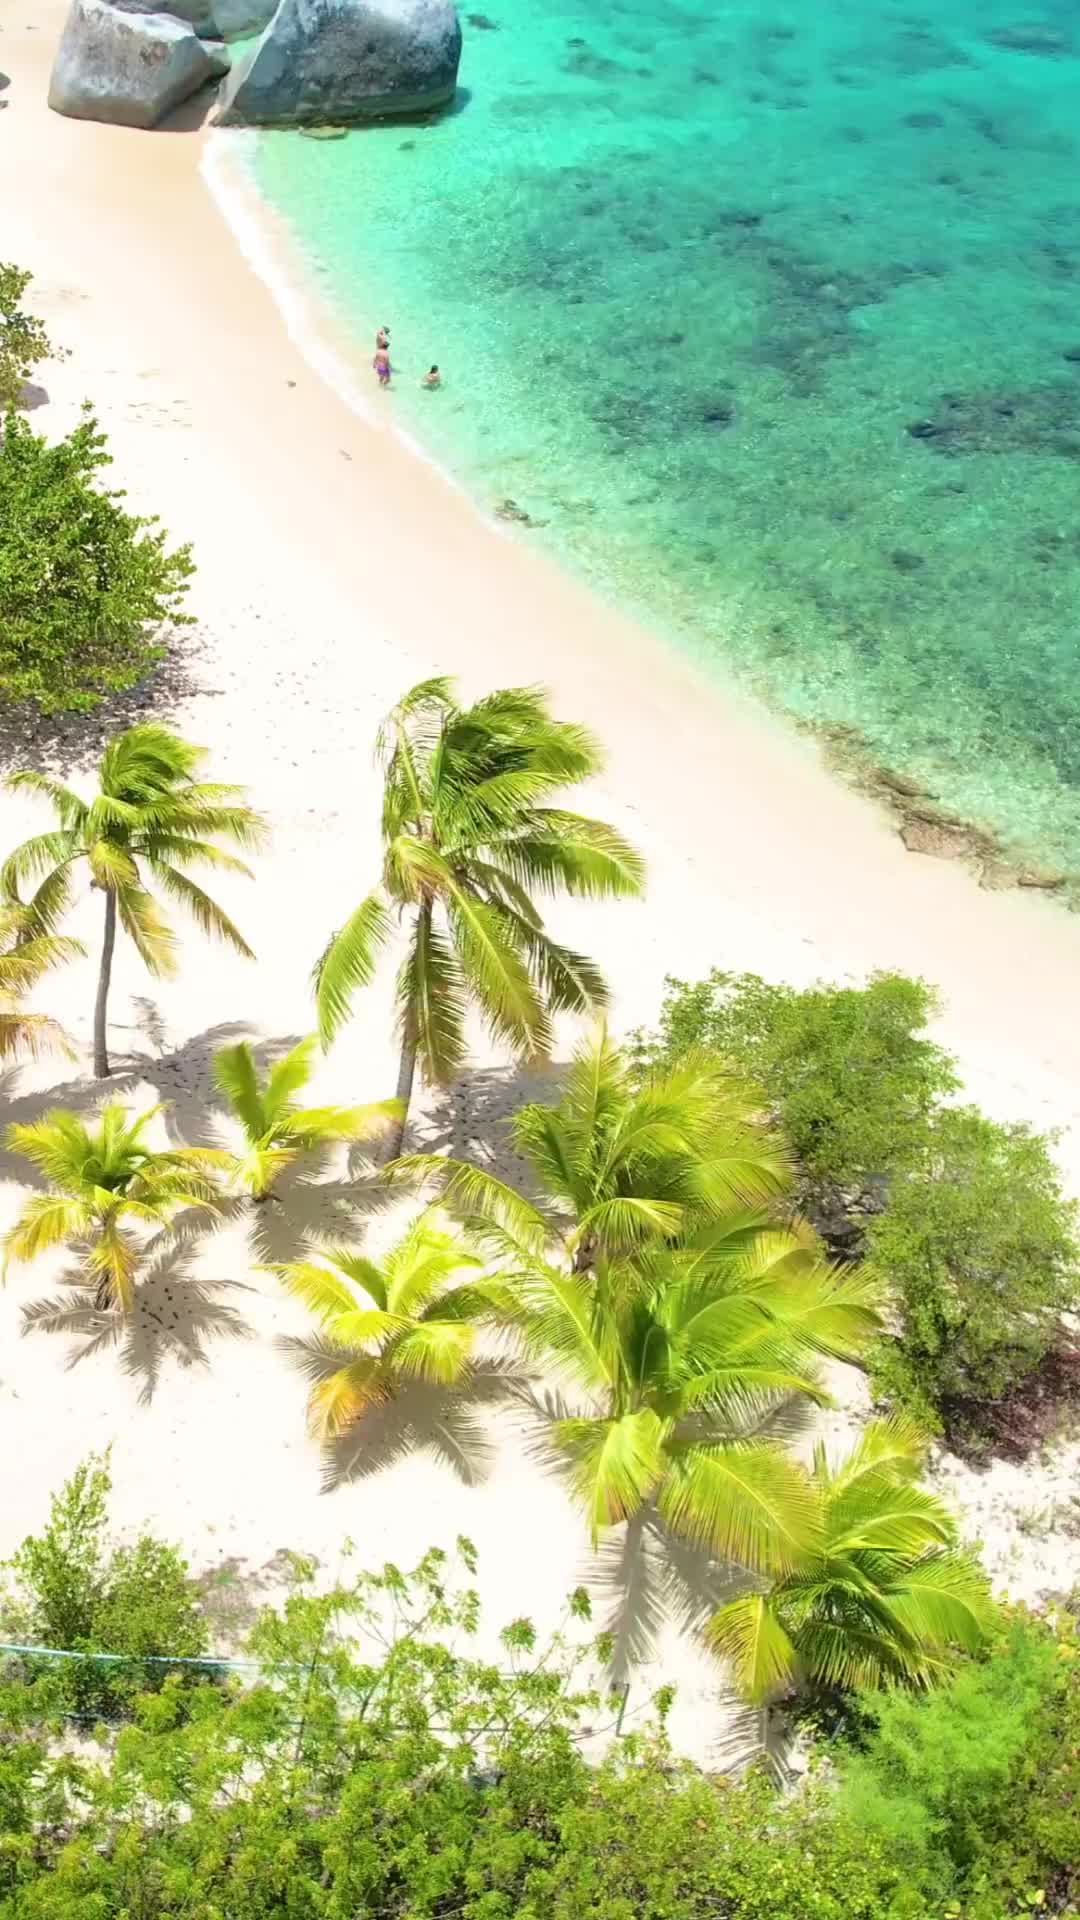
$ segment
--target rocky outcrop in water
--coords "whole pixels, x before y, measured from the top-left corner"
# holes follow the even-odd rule
[[[350,125],[396,115],[424,112],[445,105],[454,95],[461,49],[461,30],[452,0],[282,0],[258,44],[234,69],[215,117],[220,124],[268,126]]]
[[[189,20],[132,6],[110,5],[106,0],[73,0],[51,75],[48,105],[62,115],[149,129],[202,86],[228,69],[228,60],[220,48],[205,45]]]

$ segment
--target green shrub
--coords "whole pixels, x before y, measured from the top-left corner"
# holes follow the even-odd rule
[[[1060,1913],[1080,1861],[1080,1690],[1075,1629],[1066,1619],[1056,1631],[1035,1617],[1017,1613],[986,1660],[965,1666],[943,1687],[925,1696],[891,1693],[865,1702],[874,1725],[862,1752],[841,1758],[836,1814],[854,1825],[901,1870],[906,1882],[929,1900],[942,1899],[942,1911],[963,1914],[965,1920],[993,1920],[1037,1906]]]
[[[28,1537],[6,1567],[13,1579],[3,1611],[5,1636],[27,1644],[86,1653],[99,1652],[125,1655],[123,1662],[31,1661],[28,1668],[36,1680],[45,1680],[62,1710],[90,1716],[120,1712],[138,1693],[161,1686],[169,1669],[157,1663],[163,1656],[192,1661],[206,1651],[206,1632],[185,1562],[174,1548],[145,1534],[131,1546],[114,1544],[108,1536],[108,1496],[112,1485],[106,1461],[93,1457],[82,1464],[51,1502],[49,1522],[39,1535]]]
[[[38,364],[45,359],[59,357],[41,321],[26,312],[20,303],[33,276],[11,264],[0,262],[0,415],[18,405],[25,384]]]
[[[98,478],[111,461],[104,438],[89,412],[68,437],[52,444],[34,434],[26,419],[10,412],[4,421],[0,460],[0,691],[8,702],[33,702],[44,712],[91,709],[107,694],[131,688],[162,654],[156,638],[164,624],[184,622],[182,607],[192,566],[188,547],[167,551],[165,534],[152,519],[127,513],[121,492],[104,490]]]
[[[906,1406],[919,1420],[968,1448],[986,1437],[1007,1438],[994,1411],[1037,1367],[1059,1336],[1061,1313],[1075,1302],[1080,1272],[1076,1206],[1065,1197],[1045,1140],[1023,1125],[999,1125],[972,1108],[942,1110],[934,1122],[925,1164],[893,1181],[887,1210],[870,1225],[866,1255],[889,1290],[901,1317],[898,1336],[880,1343],[872,1365],[878,1390]]]
[[[890,974],[877,974],[861,989],[819,984],[801,991],[753,976],[714,971],[695,985],[669,978],[657,1034],[635,1036],[638,1061],[673,1063],[697,1046],[715,1050],[760,1087],[779,1118],[811,1188],[858,1188],[920,1161],[931,1114],[940,1098],[958,1085],[952,1061],[923,1031],[936,1009],[935,997],[925,983]]]

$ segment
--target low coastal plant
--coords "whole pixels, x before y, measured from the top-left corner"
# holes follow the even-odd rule
[[[108,1102],[91,1123],[75,1112],[55,1108],[34,1123],[10,1125],[4,1140],[9,1150],[24,1155],[49,1184],[45,1193],[31,1193],[3,1242],[5,1278],[12,1263],[27,1264],[60,1245],[74,1248],[94,1288],[97,1308],[129,1312],[133,1304],[140,1245],[131,1228],[167,1226],[183,1208],[213,1208],[219,1201],[214,1177],[228,1157],[211,1149],[184,1147],[152,1148],[144,1135],[162,1108],[156,1107],[132,1119],[120,1102]]]
[[[320,1326],[315,1342],[287,1340],[286,1347],[313,1380],[308,1404],[310,1430],[321,1440],[332,1440],[371,1408],[393,1397],[402,1386],[415,1382],[452,1386],[462,1383],[468,1373],[479,1322],[492,1313],[484,1288],[460,1277],[480,1272],[483,1263],[469,1245],[430,1211],[418,1217],[380,1262],[350,1249],[314,1250],[310,1259],[272,1266],[287,1290],[313,1313]]]
[[[0,262],[0,416],[19,406],[25,385],[38,365],[45,360],[63,357],[61,351],[53,345],[41,320],[26,310],[22,300],[33,278],[32,273],[9,262]]]
[[[26,1659],[21,1671],[51,1710],[84,1718],[111,1716],[130,1707],[140,1694],[162,1687],[170,1670],[166,1660],[194,1661],[207,1650],[206,1628],[185,1561],[174,1548],[143,1532],[132,1544],[119,1544],[109,1532],[108,1505],[112,1484],[108,1455],[89,1457],[51,1500],[49,1520],[40,1534],[29,1536],[4,1568],[5,1582],[0,1601],[1,1631],[21,1644],[82,1653],[109,1653],[123,1658],[99,1662]]]
[[[24,417],[9,411],[0,428],[0,690],[7,704],[29,702],[45,713],[92,710],[107,695],[133,688],[161,656],[162,629],[187,624],[184,603],[193,565],[188,547],[169,548],[167,535],[152,518],[126,512],[123,492],[102,487],[101,475],[111,462],[106,440],[89,411],[68,436],[51,441],[35,434]]]
[[[197,775],[206,753],[163,725],[142,722],[110,740],[99,764],[97,793],[88,801],[49,775],[30,768],[8,776],[9,788],[36,793],[52,804],[57,827],[23,842],[0,869],[0,887],[8,897],[17,897],[23,884],[43,879],[52,888],[53,916],[57,920],[71,900],[75,870],[85,865],[92,886],[104,896],[104,933],[94,1014],[94,1073],[108,1076],[107,1007],[118,920],[151,974],[168,977],[177,971],[176,935],[147,887],[149,882],[187,911],[203,935],[219,939],[246,957],[255,957],[227,914],[188,874],[189,867],[203,867],[251,876],[246,864],[214,843],[223,839],[247,849],[261,844],[266,830],[260,816],[245,804],[239,787],[199,781]]]
[[[389,1157],[400,1152],[417,1063],[427,1083],[450,1083],[466,1058],[465,1016],[470,1005],[478,1010],[494,1038],[518,1057],[529,1059],[547,1054],[553,1014],[603,1007],[608,988],[594,963],[547,934],[535,896],[633,897],[643,890],[642,858],[611,827],[551,804],[565,789],[598,774],[602,764],[601,748],[586,728],[553,719],[542,689],[499,689],[463,709],[448,678],[419,682],[396,706],[378,733],[377,752],[384,773],[382,879],[331,938],[315,970],[319,1034],[327,1046],[349,1017],[356,991],[370,982],[380,955],[402,926],[408,942],[398,975],[397,1002],[401,1049],[397,1093],[404,1111]]]
[[[351,1920],[358,1914],[426,1920],[709,1920],[1008,1920],[1037,1911],[1063,1916],[1075,1912],[1080,1694],[1075,1629],[1015,1616],[982,1659],[968,1662],[935,1694],[869,1694],[859,1751],[833,1750],[831,1766],[782,1795],[760,1774],[706,1776],[673,1753],[664,1734],[670,1690],[635,1694],[621,1722],[600,1680],[612,1645],[593,1628],[587,1595],[576,1592],[550,1638],[519,1618],[483,1643],[476,1554],[463,1540],[454,1559],[432,1550],[412,1569],[346,1574],[330,1591],[315,1591],[311,1566],[296,1561],[289,1599],[259,1615],[235,1678],[217,1686],[196,1666],[168,1676],[146,1661],[147,1691],[99,1707],[128,1720],[72,1748],[68,1699],[48,1690],[32,1661],[7,1661],[0,1682],[0,1912],[6,1920],[82,1920],[119,1914],[173,1920],[181,1913],[233,1920]],[[101,1531],[103,1507],[91,1468],[59,1499],[49,1529],[20,1556],[37,1626],[96,1636],[115,1561]],[[164,1562],[146,1600],[176,1644],[205,1652],[181,1564]]]
[[[866,1257],[895,1302],[900,1324],[897,1334],[882,1341],[871,1359],[877,1387],[966,1450],[1010,1441],[1008,1405],[1062,1337],[1062,1317],[1080,1298],[1080,1255],[1076,1206],[1065,1197],[1046,1140],[1022,1124],[1002,1125],[970,1108],[945,1109],[935,1117],[925,1161],[892,1183],[888,1209],[870,1225]]]
[[[962,1654],[980,1651],[995,1621],[987,1579],[975,1557],[958,1549],[955,1524],[941,1500],[916,1483],[925,1451],[921,1436],[905,1420],[872,1420],[848,1455],[834,1467],[820,1442],[815,1451],[811,1483],[820,1501],[823,1525],[821,1547],[765,1593],[746,1593],[723,1607],[712,1619],[706,1637],[727,1662],[742,1693],[758,1705],[796,1687],[830,1708],[854,1690],[904,1684],[924,1686],[941,1682]]]
[[[820,984],[800,990],[755,976],[715,970],[696,984],[669,978],[657,1031],[635,1035],[635,1056],[639,1067],[676,1063],[692,1053],[709,1050],[754,1084],[792,1146],[809,1210],[836,1214],[840,1197],[857,1202],[869,1192],[872,1206],[895,1171],[922,1162],[930,1120],[942,1099],[956,1090],[959,1082],[951,1058],[926,1034],[927,1023],[937,1010],[934,994],[923,982],[891,974],[876,974],[861,988]]]
[[[333,1106],[301,1107],[296,1100],[311,1078],[318,1041],[315,1035],[303,1040],[270,1066],[261,1084],[251,1044],[245,1041],[217,1050],[212,1061],[212,1077],[244,1135],[244,1148],[233,1156],[233,1185],[256,1201],[267,1200],[282,1173],[302,1157],[334,1142],[374,1139],[392,1127],[400,1117],[399,1103],[392,1101],[353,1107]]]

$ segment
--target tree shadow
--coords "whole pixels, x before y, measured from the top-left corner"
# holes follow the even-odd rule
[[[313,1247],[324,1245],[353,1245],[365,1223],[392,1204],[397,1197],[369,1163],[352,1180],[319,1179],[330,1155],[308,1155],[280,1175],[271,1194],[261,1201],[244,1202],[252,1260],[259,1265],[282,1265],[310,1256]]]
[[[514,1148],[509,1122],[520,1107],[531,1102],[551,1103],[559,1097],[567,1063],[544,1061],[505,1068],[492,1068],[461,1072],[450,1088],[433,1090],[411,1116],[404,1152],[444,1153],[491,1171],[531,1199],[538,1197],[528,1164]]]
[[[372,1477],[420,1451],[430,1453],[469,1489],[483,1485],[490,1473],[496,1451],[484,1416],[514,1401],[529,1378],[517,1360],[502,1356],[477,1358],[466,1378],[451,1387],[416,1381],[405,1383],[392,1399],[370,1408],[345,1432],[323,1447],[321,1482],[323,1493]],[[348,1356],[316,1336],[281,1336],[278,1347],[315,1385],[339,1367]]]
[[[27,1304],[22,1311],[22,1331],[65,1335],[76,1339],[65,1364],[68,1370],[105,1351],[118,1350],[122,1371],[140,1382],[139,1405],[149,1405],[159,1385],[163,1368],[170,1359],[183,1369],[210,1366],[208,1345],[212,1340],[247,1338],[251,1330],[239,1311],[224,1295],[248,1294],[253,1290],[233,1280],[202,1280],[192,1276],[190,1242],[169,1235],[166,1243],[151,1249],[151,1256],[138,1281],[131,1314],[103,1310],[95,1303],[95,1291],[81,1271],[73,1270],[61,1276],[62,1293]]]
[[[139,721],[150,719],[168,721],[174,718],[182,705],[198,692],[202,698],[215,691],[200,683],[195,668],[207,645],[195,627],[168,630],[162,657],[134,687],[108,696],[90,711],[45,714],[31,704],[8,705],[0,716],[0,772],[26,766],[65,777],[91,769],[98,761],[109,737]]]

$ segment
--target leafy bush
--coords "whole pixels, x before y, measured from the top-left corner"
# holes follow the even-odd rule
[[[15,1579],[2,1612],[5,1635],[30,1645],[82,1652],[105,1652],[130,1656],[120,1663],[29,1661],[30,1675],[50,1681],[49,1690],[64,1711],[88,1715],[117,1713],[139,1693],[161,1686],[168,1671],[147,1657],[193,1659],[206,1652],[206,1632],[185,1561],[174,1548],[146,1534],[129,1547],[109,1540],[107,1511],[111,1480],[106,1461],[91,1456],[52,1500],[49,1521],[41,1534],[27,1538],[6,1567]]]
[[[29,1734],[12,1688],[0,1694],[0,1804],[6,1815],[0,1858],[0,1912],[6,1920],[173,1920],[198,1914],[200,1920],[451,1920],[799,1920],[929,1920],[930,1908],[906,1895],[897,1867],[818,1791],[786,1806],[760,1779],[717,1786],[671,1759],[659,1721],[595,1767],[583,1751],[589,1730],[611,1729],[613,1715],[588,1678],[610,1650],[591,1633],[585,1596],[573,1595],[564,1628],[543,1645],[525,1620],[505,1630],[498,1659],[480,1657],[469,1643],[479,1621],[476,1593],[452,1579],[444,1556],[432,1552],[410,1576],[391,1567],[319,1596],[298,1586],[282,1611],[263,1615],[250,1646],[263,1671],[250,1685],[201,1690],[185,1712],[173,1685],[140,1701],[137,1722],[77,1761]],[[476,1571],[470,1548],[461,1542],[465,1575]]]
[[[892,1182],[888,1210],[870,1225],[866,1254],[895,1299],[902,1322],[898,1336],[880,1343],[873,1367],[878,1388],[955,1442],[969,1448],[995,1433],[994,1408],[1038,1366],[1058,1337],[1062,1312],[1075,1302],[1080,1272],[1076,1206],[1064,1196],[1045,1140],[1023,1125],[999,1125],[972,1108],[943,1110],[935,1119],[925,1163]]]
[[[863,1752],[841,1759],[837,1810],[902,1870],[906,1882],[929,1901],[936,1897],[953,1903],[937,1909],[973,1920],[994,1920],[1035,1907],[1062,1913],[1073,1891],[1080,1891],[1080,1654],[1074,1624],[1065,1618],[1056,1629],[1021,1612],[1013,1617],[988,1659],[962,1668],[946,1687],[921,1697],[895,1692],[865,1702],[874,1723]]]
[[[877,974],[862,989],[821,985],[802,991],[716,970],[696,985],[670,979],[657,1033],[635,1036],[637,1065],[674,1064],[696,1047],[713,1048],[756,1083],[790,1139],[803,1175],[798,1200],[836,1253],[869,1260],[896,1310],[896,1333],[878,1346],[873,1365],[877,1390],[966,1452],[992,1444],[1022,1454],[1053,1421],[1055,1405],[1076,1394],[1080,1360],[1061,1343],[1061,1315],[1076,1303],[1080,1277],[1076,1208],[1064,1197],[1047,1140],[1022,1125],[998,1125],[974,1110],[944,1104],[960,1085],[952,1059],[924,1032],[936,1002],[923,982]]]
[[[52,345],[42,322],[21,307],[22,297],[32,278],[30,273],[11,264],[0,262],[0,415],[12,409],[19,403],[23,388],[36,366],[45,359],[58,357],[58,352]]]
[[[44,712],[91,709],[105,694],[131,688],[162,654],[156,637],[164,623],[183,623],[182,602],[193,568],[188,547],[167,551],[165,534],[153,519],[127,513],[122,493],[101,488],[98,475],[112,462],[103,436],[89,412],[67,438],[53,444],[34,434],[26,419],[10,412],[4,422],[0,461],[0,690],[9,702],[32,701]]]
[[[715,970],[695,985],[669,978],[657,1034],[636,1036],[638,1062],[674,1063],[698,1046],[715,1050],[760,1087],[782,1123],[810,1188],[860,1188],[920,1161],[929,1120],[940,1098],[958,1085],[952,1061],[923,1031],[937,1006],[926,984],[889,973],[876,975],[861,989],[820,984],[801,991],[748,974],[736,975]]]

